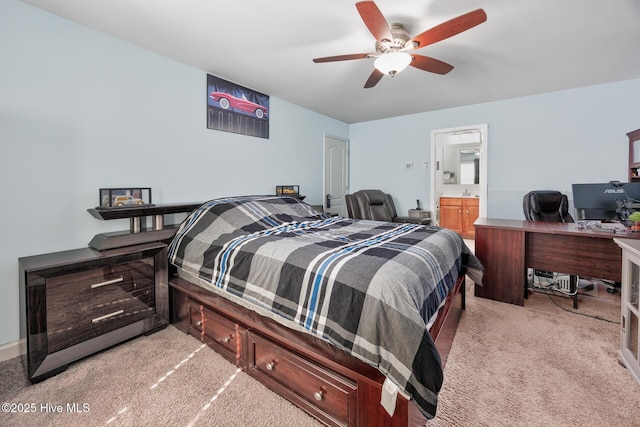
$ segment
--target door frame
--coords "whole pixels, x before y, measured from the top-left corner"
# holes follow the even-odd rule
[[[436,188],[436,173],[439,172],[436,167],[436,162],[441,161],[436,158],[436,143],[437,135],[459,133],[464,132],[479,131],[481,135],[480,154],[480,179],[479,216],[487,218],[488,192],[488,148],[489,144],[488,131],[488,124],[481,124],[442,129],[436,129],[431,131],[431,151],[430,156],[432,165],[430,176],[430,196],[430,207],[433,219],[438,219],[438,201],[439,197],[442,193],[441,189]]]

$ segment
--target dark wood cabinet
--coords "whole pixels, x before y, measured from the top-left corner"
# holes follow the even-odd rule
[[[640,129],[627,133],[629,140],[629,182],[640,182]]]
[[[167,246],[161,242],[134,246],[101,252],[87,248],[20,258],[20,287],[25,296],[25,303],[21,310],[21,319],[26,333],[27,345],[28,377],[34,383],[64,370],[69,363],[138,335],[155,331],[167,325],[169,316],[168,291]]]

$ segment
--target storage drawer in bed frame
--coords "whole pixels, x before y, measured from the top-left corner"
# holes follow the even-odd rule
[[[189,322],[188,333],[194,336],[231,362],[240,366],[239,362],[243,341],[242,336],[245,332],[239,325],[196,301],[189,299],[187,304],[189,311]]]
[[[257,334],[249,332],[248,336],[249,374],[256,378],[279,394],[284,396],[329,425],[344,426],[355,425],[357,400],[357,381],[351,380],[282,348]]]
[[[390,417],[380,404],[381,390],[385,377],[376,369],[349,355],[345,352],[313,336],[293,330],[178,277],[171,277],[170,284],[171,323],[179,329],[197,338],[278,394],[286,398],[327,425],[336,426],[368,426],[372,425],[401,426],[414,425],[425,420],[415,405],[399,394],[394,416]],[[449,304],[432,328],[435,341],[444,363],[464,305],[464,275],[456,282],[455,293],[448,300]]]

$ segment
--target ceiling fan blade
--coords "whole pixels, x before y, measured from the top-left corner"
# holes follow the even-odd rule
[[[451,71],[454,67],[451,65],[442,61],[430,57],[419,55],[412,55],[413,61],[409,65],[420,69],[426,71],[442,75],[446,74]]]
[[[476,26],[486,21],[487,17],[485,11],[482,9],[478,9],[452,19],[434,27],[420,34],[407,43],[415,42],[419,45],[415,49],[418,49],[453,36]]]
[[[313,62],[317,63],[328,62],[342,61],[347,60],[364,59],[369,57],[374,54],[360,53],[362,54],[350,54],[333,56],[317,58],[313,59]]]
[[[364,88],[371,88],[375,86],[382,78],[385,74],[383,73],[377,69],[374,69],[374,70],[366,82]]]
[[[389,26],[385,18],[379,9],[373,1],[362,1],[355,4],[362,19],[369,30],[376,39],[378,41],[387,40],[392,42],[393,37]]]

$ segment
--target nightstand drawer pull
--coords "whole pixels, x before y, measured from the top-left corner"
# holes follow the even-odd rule
[[[93,289],[109,285],[117,283],[122,282],[124,281],[124,277],[120,277],[120,278],[110,280],[98,283],[91,285],[92,290]]]
[[[109,318],[117,316],[124,313],[124,310],[122,309],[106,315],[105,315],[92,319],[92,323],[97,323],[103,320],[105,320]]]

